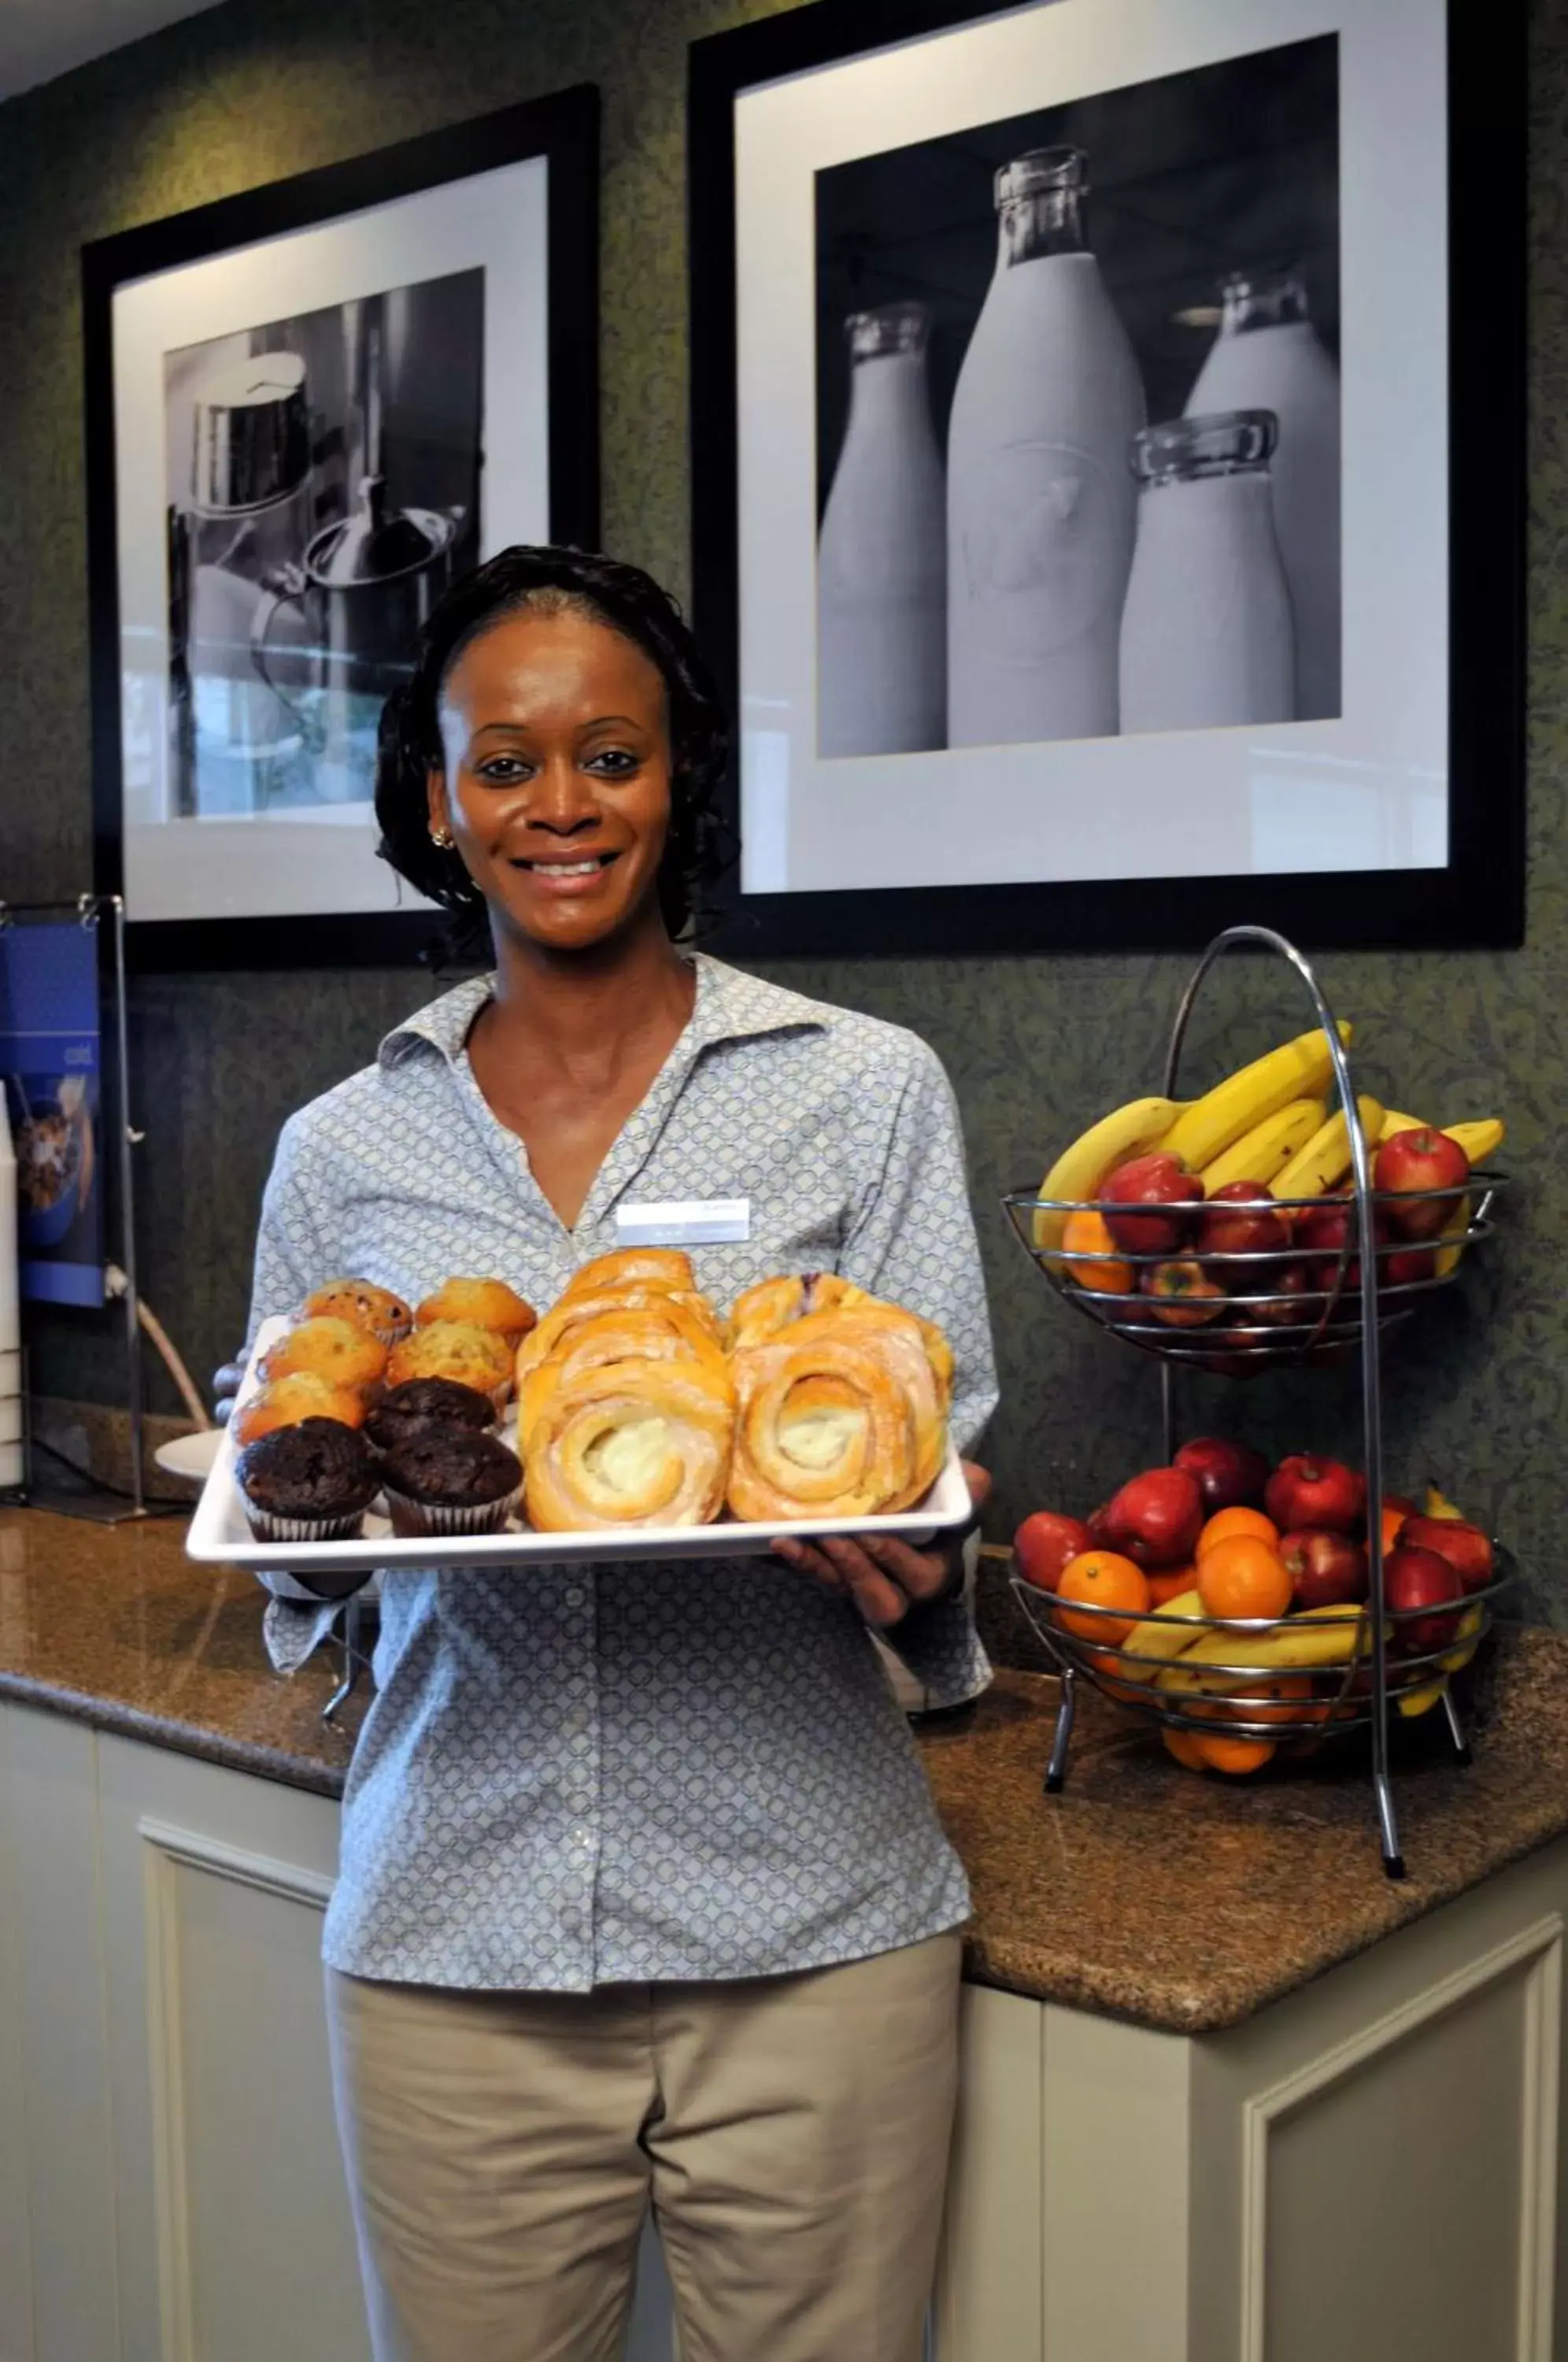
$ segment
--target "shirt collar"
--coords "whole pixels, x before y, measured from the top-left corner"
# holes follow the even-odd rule
[[[682,1043],[694,1051],[720,1043],[807,1028],[822,1030],[831,1013],[820,1003],[699,953],[692,959],[697,974],[697,1000]],[[450,1065],[459,1055],[478,1014],[494,992],[494,975],[473,977],[403,1021],[383,1039],[378,1055],[383,1066],[402,1062],[421,1041],[435,1047]]]

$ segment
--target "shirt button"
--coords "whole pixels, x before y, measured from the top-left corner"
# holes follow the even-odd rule
[[[574,1736],[585,1733],[589,1727],[590,1717],[586,1708],[576,1708],[564,1716],[563,1727],[568,1734]]]
[[[564,1602],[569,1608],[577,1608],[584,1605],[586,1598],[586,1593],[582,1585],[574,1584],[569,1586],[564,1593]]]
[[[590,1849],[592,1841],[591,1833],[585,1826],[580,1824],[574,1826],[569,1832],[569,1839],[573,1848],[580,1850],[586,1850]]]

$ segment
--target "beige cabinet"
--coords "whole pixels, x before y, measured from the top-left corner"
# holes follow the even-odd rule
[[[1190,2040],[984,1989],[966,1989],[960,2114],[933,2326],[936,2362],[1568,2362],[1568,2323],[1553,2333],[1553,2292],[1565,2244],[1558,2178],[1562,1926],[1568,1913],[1568,1841],[1536,1856],[1230,2033]],[[335,1856],[337,1811],[327,1801],[18,1706],[0,1706],[0,2362],[365,2362],[368,2349],[331,2107],[317,1951]],[[668,2289],[654,2253],[646,2253],[627,2362],[672,2362]],[[1242,1904],[1217,1940],[1245,1941]]]
[[[1568,1902],[1568,1844],[1555,1845],[1231,2031],[1192,2040],[977,1988],[966,1991],[960,2117],[936,2305],[939,2362],[1566,2362],[1568,2284],[1555,2329],[1553,2298],[1568,2244],[1557,2166],[1562,2133],[1562,1948]]]

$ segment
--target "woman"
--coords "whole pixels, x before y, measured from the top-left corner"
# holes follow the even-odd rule
[[[911,2362],[933,2268],[954,2093],[956,1984],[967,1894],[867,1630],[877,1627],[941,1703],[973,1695],[988,1670],[959,1589],[960,1553],[878,1540],[777,1544],[778,1559],[384,1576],[377,1683],[345,1794],[341,1871],[324,1937],[336,2091],[379,2362],[598,2362],[620,2352],[641,2218],[652,2203],[673,2281],[687,2362]],[[986,1310],[952,1098],[933,1054],[899,1029],[811,1001],[676,947],[713,859],[723,721],[675,606],[635,568],[565,551],[517,548],[458,584],[430,620],[414,675],[383,718],[376,800],[387,857],[414,888],[489,930],[495,972],[447,994],[392,1033],[376,1061],[285,1125],[260,1224],[252,1327],[343,1271],[418,1297],[453,1272],[496,1273],[543,1308],[582,1264],[617,1245],[617,1210],[690,1199],[746,1201],[749,1236],[693,1251],[701,1283],[721,1304],[770,1274],[830,1267],[942,1324],[955,1351],[955,1435],[968,1449],[995,1404]]]

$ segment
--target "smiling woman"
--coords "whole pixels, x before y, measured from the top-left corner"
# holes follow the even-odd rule
[[[956,1933],[968,1903],[867,1628],[879,1627],[933,1705],[971,1697],[987,1678],[951,1538],[928,1550],[880,1534],[777,1542],[772,1559],[639,1561],[383,1573],[377,1691],[345,1796],[341,1871],[325,1935],[337,2086],[380,2362],[527,2362],[546,2352],[577,2362],[618,2349],[639,2224],[653,2200],[688,2350],[812,2362],[913,2348],[933,2260],[955,2075]],[[447,1272],[491,1272],[540,1307],[537,1379],[580,1273],[626,1243],[621,1221],[720,1199],[745,1217],[693,1245],[694,1277],[718,1303],[752,1305],[764,1280],[878,1297],[902,1339],[952,1341],[952,1432],[971,1448],[995,1402],[988,1329],[953,1097],[935,1057],[909,1033],[739,974],[680,944],[719,862],[712,797],[727,743],[724,720],[675,604],[636,569],[569,550],[514,548],[446,595],[380,731],[377,805],[388,860],[490,945],[492,972],[458,987],[389,1036],[376,1064],[290,1120],[269,1186],[258,1252],[252,1329],[345,1271],[422,1309]],[[583,1528],[685,1474],[711,1509],[729,1472],[730,1382],[705,1388],[701,1351],[679,1366],[616,1361],[612,1418],[586,1363],[574,1393],[524,1378],[522,1423],[535,1527]],[[831,1354],[804,1373],[811,1419],[785,1426],[792,1495],[827,1485],[865,1407]],[[888,1390],[912,1496],[926,1485],[903,1396]]]

